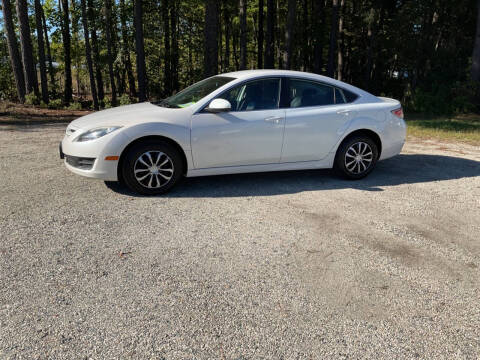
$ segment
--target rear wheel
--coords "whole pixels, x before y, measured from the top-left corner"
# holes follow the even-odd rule
[[[368,175],[374,168],[378,159],[378,148],[375,142],[370,137],[361,135],[348,138],[342,143],[337,151],[334,166],[335,171],[340,175],[348,179],[359,179]]]
[[[184,166],[181,155],[177,150],[169,144],[164,142],[149,142],[135,145],[128,151],[123,162],[122,169],[123,179],[125,183],[131,190],[144,195],[155,195],[164,193],[171,189],[178,181],[182,177]]]

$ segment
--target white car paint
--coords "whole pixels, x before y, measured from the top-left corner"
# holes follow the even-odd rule
[[[67,168],[74,173],[88,177],[112,181],[118,180],[117,173],[118,161],[104,160],[108,156],[120,156],[127,146],[135,140],[148,136],[160,136],[171,139],[179,145],[184,152],[187,163],[186,177],[235,173],[322,168],[332,168],[336,151],[343,139],[355,130],[366,129],[373,131],[380,137],[382,148],[380,160],[392,157],[400,152],[405,141],[406,127],[403,120],[393,115],[391,111],[400,107],[400,103],[396,100],[378,97],[345,83],[319,75],[301,72],[278,70],[250,70],[223,74],[236,79],[214,91],[197,102],[185,108],[163,108],[149,102],[118,107],[89,114],[70,123],[61,144],[64,154],[77,157],[96,158],[93,167],[89,170],[78,169],[65,162]],[[214,99],[226,90],[246,81],[265,77],[269,78],[286,77],[306,79],[338,87],[355,93],[358,97],[353,103],[320,106],[249,111],[210,113],[201,111]],[[79,136],[90,129],[121,125],[120,129],[94,140],[82,142],[74,141]]]

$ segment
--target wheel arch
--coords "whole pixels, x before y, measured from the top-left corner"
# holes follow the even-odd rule
[[[356,136],[362,135],[370,137],[375,143],[377,145],[378,155],[377,159],[379,159],[381,155],[382,149],[382,142],[380,137],[377,132],[374,131],[370,129],[364,128],[360,129],[358,129],[351,132],[342,139],[339,143],[338,148],[337,146],[336,152],[338,152],[338,150],[343,143],[353,137]]]
[[[149,135],[147,136],[140,137],[130,142],[122,151],[119,158],[117,169],[117,176],[119,181],[122,182],[123,180],[122,170],[123,162],[127,153],[129,149],[138,144],[144,142],[152,141],[153,142],[157,141],[161,141],[169,144],[178,150],[181,155],[184,167],[184,176],[188,170],[188,163],[187,158],[185,152],[178,142],[168,137],[160,135]]]

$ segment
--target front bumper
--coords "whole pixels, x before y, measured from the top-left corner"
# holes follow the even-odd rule
[[[90,178],[101,179],[107,181],[118,181],[117,170],[117,165],[118,161],[99,161],[97,158],[91,170],[86,170],[72,166],[65,160],[65,165],[68,170],[75,174]]]
[[[59,146],[60,158],[64,160],[64,163],[67,169],[75,174],[90,178],[101,179],[107,181],[118,181],[117,171],[118,165],[118,160],[104,160],[108,156],[120,156],[122,150],[130,140],[124,134],[120,133],[112,133],[93,141],[85,142],[74,142],[72,136],[66,135]]]

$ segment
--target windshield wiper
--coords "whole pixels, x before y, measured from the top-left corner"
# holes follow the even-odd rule
[[[152,103],[152,104],[163,107],[168,108],[179,108],[179,106],[172,104],[171,104],[166,100],[168,99],[164,99],[159,101],[153,102]]]

